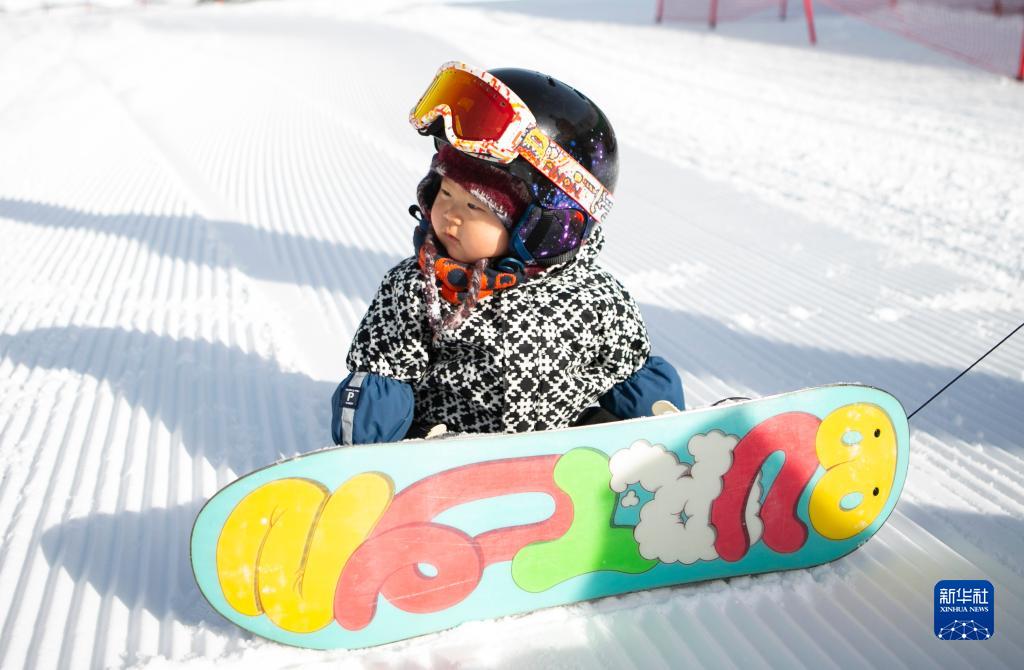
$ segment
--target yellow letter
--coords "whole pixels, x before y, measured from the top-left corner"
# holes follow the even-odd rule
[[[363,473],[348,480],[329,496],[326,488],[311,480],[292,478],[267,483],[246,496],[231,513],[222,530],[217,547],[217,565],[221,586],[228,603],[239,612],[252,616],[265,612],[270,620],[285,630],[304,633],[320,629],[332,620],[334,590],[342,569],[354,550],[364,541],[385,511],[393,495],[393,485],[387,477],[377,473]]]
[[[895,475],[897,452],[897,442],[895,430],[887,414],[876,405],[860,403],[841,407],[827,416],[819,427],[816,438],[816,453],[821,464],[826,470],[812,492],[809,505],[809,518],[815,530],[824,537],[839,540],[854,536],[875,520],[887,502]]]

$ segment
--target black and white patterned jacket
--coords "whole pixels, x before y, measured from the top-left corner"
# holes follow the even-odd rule
[[[432,426],[443,422],[451,431],[481,433],[537,431],[567,426],[607,391],[644,367],[651,346],[638,306],[620,283],[594,262],[604,243],[599,227],[574,260],[551,268],[522,285],[496,293],[480,301],[459,328],[444,333],[434,346],[425,310],[424,279],[415,257],[404,260],[387,273],[354,337],[346,362],[352,372],[368,372],[409,384],[415,401],[411,435],[422,435]],[[443,301],[442,310],[455,309]]]

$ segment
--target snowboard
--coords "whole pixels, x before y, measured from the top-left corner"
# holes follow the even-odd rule
[[[909,431],[905,410],[893,396],[876,388],[843,383],[737,403],[620,422],[542,432],[447,438],[320,450],[280,462],[240,478],[214,495],[198,514],[191,537],[191,562],[200,590],[215,610],[242,628],[280,643],[316,649],[367,647],[445,629],[470,620],[485,619],[645,589],[819,565],[847,555],[869,539],[891,514],[906,478],[909,453]]]

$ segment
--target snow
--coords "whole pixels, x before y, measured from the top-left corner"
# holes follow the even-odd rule
[[[188,561],[187,534],[203,501],[238,475],[329,443],[327,398],[344,372],[346,346],[383,272],[410,251],[411,220],[404,214],[429,153],[405,120],[408,109],[441,62],[455,58],[486,67],[513,65],[551,72],[600,102],[621,141],[622,165],[603,261],[640,301],[656,350],[682,371],[690,407],[837,381],[861,381],[888,389],[912,411],[1019,323],[1024,313],[1024,87],[820,7],[817,48],[808,47],[799,13],[783,24],[770,12],[709,31],[699,24],[652,25],[653,3],[516,1],[452,3],[389,0],[371,3],[295,2],[141,6],[115,2],[43,12],[29,2],[0,2],[0,124],[0,538],[0,667],[602,667],[773,666],[856,667],[1014,667],[1024,655],[1024,411],[1024,334],[1016,335],[913,419],[911,471],[898,510],[873,540],[843,560],[813,569],[627,595],[459,628],[383,647],[352,652],[311,652],[283,647],[245,634],[214,614],[196,590]],[[932,590],[938,579],[988,579],[996,586],[996,635],[986,642],[940,643],[932,632]]]

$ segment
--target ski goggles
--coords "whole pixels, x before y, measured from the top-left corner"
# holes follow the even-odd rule
[[[592,217],[599,222],[606,217],[614,201],[611,192],[602,185],[599,180],[539,128],[535,116],[518,96],[493,75],[460,62],[451,61],[442,65],[431,84],[410,113],[409,121],[417,130],[424,131],[439,117],[443,117],[445,133],[452,146],[466,153],[504,164],[510,163],[518,157],[522,157],[576,202]]]
[[[594,219],[588,219],[583,212],[575,208],[557,209],[546,209],[531,203],[517,223],[510,236],[510,243],[517,257],[527,264],[547,266],[563,262],[574,256],[589,235],[594,224]]]

